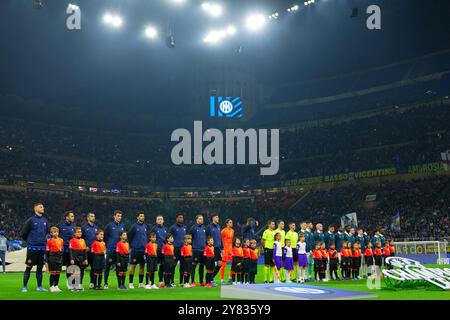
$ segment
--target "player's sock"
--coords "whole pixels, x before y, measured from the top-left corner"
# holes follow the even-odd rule
[[[287,280],[291,280],[290,274],[291,276],[291,274],[289,270],[285,270],[285,279]]]
[[[95,283],[96,278],[95,277],[93,268],[91,266],[90,273],[90,283],[95,285],[96,281]]]
[[[38,287],[42,286],[43,275],[42,268],[43,270],[43,266],[38,266],[36,270],[36,278]]]
[[[148,285],[149,283],[149,272],[147,272],[145,278],[145,284]]]
[[[83,282],[84,277],[84,273],[85,269],[83,268],[79,268],[81,269],[80,272],[80,284],[84,283]]]
[[[284,268],[280,268],[279,272],[280,274],[280,279],[281,281],[285,281],[286,280],[285,277]]]
[[[121,284],[121,276],[119,272],[119,271],[116,270],[116,273],[118,285],[120,288]],[[106,281],[105,282],[106,284]]]
[[[139,274],[139,284],[142,284],[144,279],[144,275],[143,274]]]
[[[150,279],[150,284],[153,285],[155,284],[155,272],[151,272],[149,277]]]
[[[27,265],[25,272],[24,271],[23,286],[25,287],[27,286],[30,276],[31,271],[31,267],[28,267]]]
[[[232,277],[232,281],[233,283],[236,282],[236,274],[233,274]]]
[[[166,273],[164,275],[164,280],[166,287],[169,287],[170,285],[170,279],[171,275]]]
[[[220,268],[220,279],[223,280],[224,280],[225,274],[226,264],[227,263],[223,261],[222,264],[222,266]]]
[[[164,268],[163,264],[160,264],[159,267],[158,275],[159,279],[159,282],[162,282],[164,277]]]
[[[221,269],[221,267],[217,266],[216,266],[213,272],[212,277],[214,279]]]
[[[104,274],[105,284],[106,285],[108,284],[109,272],[110,266],[108,265],[107,264],[105,270]]]
[[[102,281],[102,273],[99,273],[97,277],[97,286],[100,287],[101,287]]]
[[[49,283],[50,287],[53,287],[54,280],[54,276],[52,272],[49,278]]]
[[[181,267],[181,261],[180,263],[179,279],[179,281],[180,285],[186,283],[184,280],[185,278],[184,273]]]
[[[204,279],[204,264],[199,264],[199,282],[202,283]]]
[[[190,273],[189,275],[189,273],[185,273],[184,276],[184,282],[185,284],[189,284]]]
[[[275,267],[271,266],[270,267],[269,278],[269,282],[273,282],[274,281],[274,277]]]
[[[134,274],[132,275],[133,274],[129,274],[129,282],[131,285],[134,281]]]
[[[192,269],[191,278],[191,282],[194,283],[195,281],[195,276],[197,264],[193,264]]]

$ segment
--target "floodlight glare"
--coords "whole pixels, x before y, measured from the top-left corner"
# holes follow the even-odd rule
[[[214,3],[204,2],[206,3],[202,3],[202,9],[210,15],[214,17],[216,17],[221,16],[223,12],[223,8],[221,5]]]
[[[207,11],[209,10],[211,6],[210,3],[206,2],[204,3],[202,3],[202,9],[206,11]]]
[[[112,25],[117,28],[120,27],[123,23],[123,21],[121,17],[117,16],[116,15],[112,21]]]
[[[228,35],[235,35],[236,33],[236,28],[234,26],[230,25],[231,26],[228,26],[226,31]]]
[[[103,20],[106,24],[110,24],[112,22],[113,18],[113,16],[111,14],[107,13],[103,16]]]
[[[209,12],[212,16],[217,17],[221,15],[223,10],[221,6],[217,4],[213,4],[213,6],[212,4],[209,10]]]
[[[103,17],[103,21],[104,23],[113,27],[117,28],[121,27],[123,23],[123,19],[120,16],[108,13],[106,13]]]
[[[158,34],[156,28],[155,28],[152,26],[147,26],[144,31],[146,37],[150,39],[154,39],[157,35]]]
[[[256,14],[249,16],[246,20],[246,27],[250,30],[257,30],[263,27],[266,21],[265,16],[264,16],[260,14]]]
[[[210,43],[214,44],[218,42],[221,38],[220,34],[216,31],[210,31],[204,39],[204,42],[209,43]]]

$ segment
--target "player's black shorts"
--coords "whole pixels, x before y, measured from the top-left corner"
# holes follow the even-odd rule
[[[130,255],[118,255],[120,256],[116,259],[117,261],[116,266],[116,270],[119,272],[126,272],[128,268],[129,256]],[[117,264],[121,263],[120,264],[120,265]]]
[[[222,250],[220,248],[216,247],[214,249],[214,260],[217,261],[222,261]]]
[[[87,254],[88,265],[92,267],[94,255],[92,252],[88,251]]]
[[[151,256],[147,255],[146,258],[147,269],[147,273],[153,273],[157,271],[158,269],[158,257],[156,256]]]
[[[62,265],[67,267],[68,266],[70,265],[70,254],[68,250],[67,252],[63,252],[62,255]]]
[[[337,270],[338,268],[338,258],[332,258],[331,260],[330,258],[329,266],[330,270]]]
[[[204,262],[204,256],[202,251],[193,251],[193,262],[199,264],[204,264],[205,260]]]
[[[215,269],[215,258],[204,257],[206,258],[204,258],[205,264],[205,266],[207,271],[211,271]]]
[[[160,265],[161,268],[163,268],[164,258],[164,256],[161,251],[157,251],[157,257],[158,261],[157,259],[159,265]]]
[[[373,265],[374,264],[374,260],[373,256],[366,256],[364,257],[365,261],[365,264],[369,266]]]
[[[131,252],[130,255],[130,264],[133,265],[137,265],[144,266],[146,262],[145,261],[145,252]]]
[[[374,256],[374,264],[377,266],[381,266],[382,264],[382,257],[380,256]]]
[[[242,270],[243,258],[237,257],[233,257],[233,259],[231,269],[233,272],[238,273],[242,272]]]
[[[314,259],[314,265],[313,263],[314,269],[314,271],[321,271],[323,268],[324,267],[322,259]]]
[[[47,258],[46,256],[46,252],[43,250],[34,250],[30,248],[27,248],[27,250],[25,264],[29,266],[36,266],[34,265],[41,267],[45,264]]]
[[[165,254],[163,263],[164,269],[164,273],[168,273],[172,274],[174,271],[175,266],[176,264],[175,257],[172,255],[166,255]]]
[[[294,249],[292,251],[293,259],[294,263],[298,262],[298,251]]]
[[[177,262],[181,260],[181,247],[179,248],[174,248],[174,255]]]
[[[91,268],[92,268],[94,272],[100,273],[104,271],[105,265],[105,255],[103,254],[93,254],[92,252],[91,257],[92,261],[91,264]]]
[[[61,271],[62,265],[62,253],[60,253],[50,252],[48,258],[47,256],[48,267],[49,271]]]
[[[248,265],[248,273],[253,274],[257,274],[257,270],[258,260],[249,260]]]
[[[84,261],[85,257],[84,252],[80,250],[72,250],[72,257],[71,257],[74,261],[74,265],[76,265],[81,268],[85,268],[86,266],[85,264],[84,266]]]
[[[270,249],[264,248],[264,264],[267,265],[274,266],[273,257],[273,249]]]
[[[106,266],[110,266],[116,264],[117,257],[116,256],[116,252],[114,251],[107,251],[106,256]]]
[[[352,260],[352,268],[353,268],[357,269],[361,267],[361,257],[353,257]]]
[[[182,257],[183,272],[188,273],[188,274],[192,273],[192,269],[193,265],[192,266],[193,261],[193,257],[191,256],[184,256],[186,257]]]
[[[244,273],[248,273],[249,271],[249,267],[250,259],[248,258],[244,258],[242,264],[242,272]]]

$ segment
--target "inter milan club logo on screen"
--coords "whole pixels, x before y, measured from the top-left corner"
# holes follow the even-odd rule
[[[210,96],[210,116],[213,117],[241,118],[242,118],[243,114],[243,103],[241,97],[232,97],[214,96]]]

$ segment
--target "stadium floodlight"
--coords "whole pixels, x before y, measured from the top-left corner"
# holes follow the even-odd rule
[[[213,4],[210,9],[209,12],[212,16],[217,17],[221,15],[223,11],[222,6],[221,6],[217,4]]]
[[[123,23],[123,19],[118,15],[113,14],[109,13],[105,13],[103,17],[103,22],[106,24],[115,28],[117,28],[121,27]]]
[[[279,13],[277,12],[273,14],[268,17],[270,20],[273,19],[278,19]],[[288,10],[289,12],[289,9]]]
[[[236,27],[232,25],[229,25],[228,27],[221,30],[212,30],[207,34],[203,40],[206,43],[216,44],[217,43],[224,38],[232,36],[236,34]]]
[[[149,39],[153,39],[157,37],[158,33],[156,28],[150,25],[146,27],[144,31],[145,36]]]
[[[231,36],[236,34],[236,27],[232,25],[231,25],[229,26],[228,26],[226,31],[228,35],[230,35]]]
[[[210,7],[211,7],[210,3],[206,2],[205,3],[201,3],[203,4],[201,5],[203,10],[205,11],[209,11]]]
[[[202,9],[210,15],[214,17],[218,17],[222,15],[223,11],[223,7],[221,5],[214,3],[205,2],[203,3],[202,4]]]
[[[261,29],[265,24],[266,22],[265,16],[260,14],[254,14],[247,17],[246,22],[245,24],[248,29],[254,31]]]
[[[207,43],[215,44],[219,42],[221,40],[221,36],[219,32],[213,30],[208,33],[204,39],[204,42]]]

